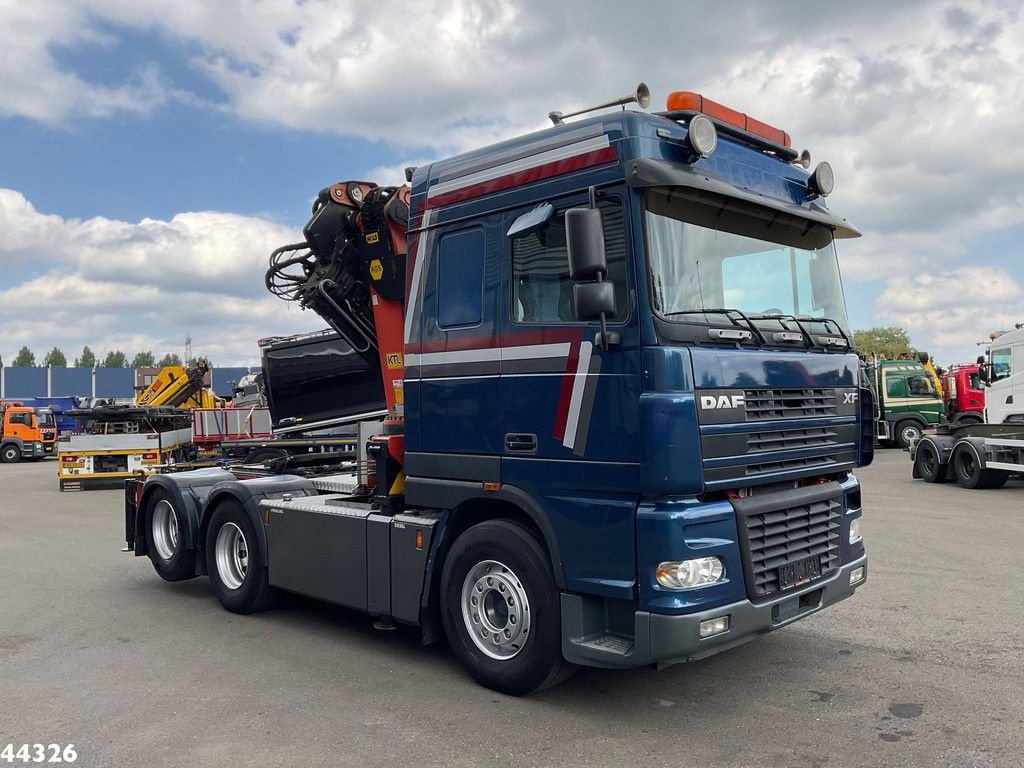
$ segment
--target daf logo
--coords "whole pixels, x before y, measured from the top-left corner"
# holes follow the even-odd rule
[[[743,408],[745,404],[745,400],[743,395],[735,395],[729,396],[725,395],[715,396],[706,395],[700,397],[700,406],[702,410],[736,408]]]
[[[843,404],[855,404],[858,399],[858,394],[855,390],[854,392],[848,392],[844,393],[844,397]]]

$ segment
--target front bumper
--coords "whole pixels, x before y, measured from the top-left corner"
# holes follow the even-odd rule
[[[835,575],[771,600],[755,604],[745,600],[693,614],[671,615],[639,611],[634,613],[634,635],[632,639],[611,635],[587,636],[587,609],[581,596],[567,594],[562,595],[563,654],[568,661],[587,666],[626,668],[653,664],[670,664],[698,660],[740,645],[768,632],[791,623],[851,596],[867,579],[867,555],[840,567]],[[698,635],[701,621],[729,615],[729,629],[724,633],[703,639]],[[856,584],[850,585],[850,575],[855,569],[864,567],[864,575]]]

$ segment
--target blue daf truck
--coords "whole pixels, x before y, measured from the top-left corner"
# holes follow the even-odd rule
[[[380,394],[340,385],[335,396],[352,406],[360,460],[328,469],[242,466],[163,474],[127,482],[125,539],[135,555],[148,555],[159,575],[170,581],[206,574],[224,608],[243,614],[266,608],[281,589],[364,610],[381,624],[416,626],[425,643],[445,638],[470,675],[483,685],[512,694],[527,694],[563,680],[577,664],[618,669],[698,660],[746,642],[850,597],[867,579],[867,561],[860,533],[861,491],[853,470],[872,461],[872,401],[850,341],[835,243],[859,233],[824,204],[833,184],[831,167],[793,149],[787,133],[695,94],[674,92],[661,114],[624,109],[649,99],[643,86],[617,110],[579,118],[553,113],[551,128],[406,172],[410,187],[343,181],[321,191],[301,242],[274,251],[266,283],[272,292],[321,314],[347,343],[352,382],[382,377],[388,416],[380,419]],[[367,418],[359,418],[359,396],[367,397]]]

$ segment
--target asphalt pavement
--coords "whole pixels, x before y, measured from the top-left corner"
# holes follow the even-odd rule
[[[990,492],[912,482],[907,453],[883,449],[872,466],[859,472],[864,484],[864,533],[870,560],[869,581],[852,599],[732,651],[695,664],[628,671],[583,670],[557,688],[521,700],[496,694],[472,683],[444,644],[422,649],[410,631],[380,632],[362,614],[293,597],[272,611],[245,618],[222,611],[203,578],[169,585],[158,579],[147,560],[122,553],[123,507],[119,491],[58,492],[55,461],[0,466],[0,750],[8,744],[75,744],[76,766],[444,766],[957,766],[1024,766],[1024,480]]]

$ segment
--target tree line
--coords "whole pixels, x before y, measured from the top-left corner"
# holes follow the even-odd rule
[[[66,354],[56,346],[43,356],[41,363],[37,363],[36,355],[25,344],[19,351],[12,362],[10,367],[52,367],[61,368],[66,367],[89,368],[99,367],[106,368],[127,368],[131,369],[151,367],[162,367],[183,364],[181,356],[169,352],[157,361],[152,351],[139,352],[129,359],[128,355],[120,350],[109,351],[100,361],[88,345],[84,346],[81,354],[69,366]]]

